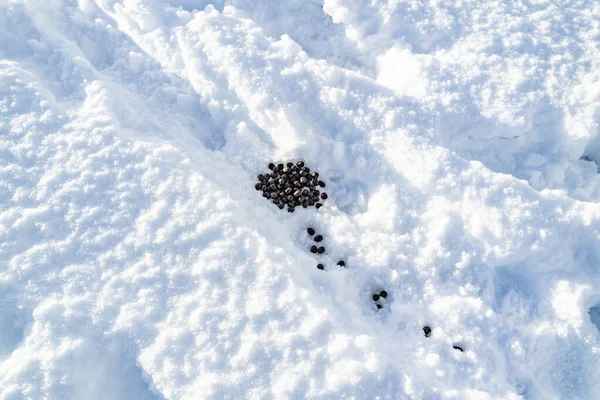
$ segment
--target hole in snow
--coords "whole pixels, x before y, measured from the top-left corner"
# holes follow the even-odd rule
[[[590,308],[588,312],[590,316],[592,323],[596,326],[599,331],[600,329],[600,305],[597,305],[597,306]]]

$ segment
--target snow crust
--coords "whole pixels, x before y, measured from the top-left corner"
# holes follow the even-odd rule
[[[191,399],[210,398],[503,399],[595,399],[600,391],[600,160],[600,3],[596,1],[238,0],[10,0],[0,4],[0,399]],[[261,198],[252,184],[270,161],[303,159],[326,179],[329,198],[322,210],[283,213]],[[308,252],[307,225],[325,236],[326,254],[318,257]],[[379,312],[370,295],[384,289],[390,294]],[[432,326],[432,336],[426,339],[421,328]],[[324,259],[325,272],[315,268]]]

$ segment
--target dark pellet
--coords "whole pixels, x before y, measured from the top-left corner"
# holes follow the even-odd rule
[[[301,195],[301,191],[300,190],[296,190],[295,192],[294,190],[293,196],[295,197],[299,197]]]
[[[457,345],[453,345],[453,349],[460,350],[462,352],[464,352],[463,348]]]
[[[293,213],[295,208],[293,206],[289,206],[288,208],[288,212]]]
[[[377,305],[377,309],[381,309],[382,307],[382,305],[378,304]]]
[[[294,184],[295,187],[302,187],[302,185],[299,181],[295,181]]]
[[[294,200],[294,199],[293,195],[289,195],[288,194],[287,199],[289,202],[293,202]]]
[[[323,254],[325,252],[325,248],[322,246],[320,247],[319,247],[317,251],[318,251],[319,254]]]
[[[302,161],[298,161],[297,164],[297,166],[301,168],[304,167],[304,162]]]
[[[262,182],[262,181],[266,180],[265,179],[264,175],[260,174],[258,176],[258,180]]]
[[[256,191],[257,190],[261,190],[262,186],[262,185],[261,183],[257,183],[255,186]]]
[[[306,200],[302,202],[302,206],[303,208],[307,208],[308,207],[308,203]]]
[[[314,237],[314,241],[317,242],[319,242],[323,240],[323,236],[322,235],[318,235]]]
[[[292,194],[293,193],[293,189],[289,188],[286,188],[285,190],[285,194],[288,195]]]
[[[298,202],[303,203],[306,199],[301,195],[300,195],[297,199]]]
[[[303,183],[301,184],[306,185],[308,182],[307,178],[303,176],[303,177],[300,178],[300,183]]]
[[[318,264],[317,267],[319,270],[324,270],[324,268],[323,264]]]
[[[432,332],[431,328],[429,326],[425,326],[424,328],[423,326],[423,332],[424,330],[425,337],[430,337],[430,336]]]
[[[276,199],[278,197],[278,193],[274,192],[271,192],[270,196],[272,199]]]
[[[329,197],[328,196],[327,193],[322,193],[321,196],[322,199],[325,200]]]
[[[378,301],[380,297],[379,294],[373,294],[372,298],[373,300],[374,301]]]
[[[307,230],[307,233],[311,236],[315,234],[315,230],[313,228],[309,227]]]
[[[293,166],[293,163],[292,162],[288,162],[287,165],[288,169],[289,168]]]
[[[278,163],[278,170],[282,171],[284,168],[284,164],[280,163],[279,165]]]
[[[338,261],[337,265],[343,267],[345,267],[345,262],[343,260],[339,260],[341,261]]]
[[[268,167],[271,171],[272,170],[275,168],[275,164],[271,163],[268,165]]]
[[[298,169],[299,168],[295,165],[293,165],[290,167],[292,171],[297,171]]]
[[[303,189],[305,190],[302,190],[302,194],[303,196],[307,196],[309,195],[309,191],[307,189]]]
[[[316,209],[318,209],[322,207],[322,204],[320,203],[316,203],[315,205]]]
[[[318,179],[319,175],[319,173],[317,172],[315,172],[312,174],[314,179]]]
[[[384,298],[387,298],[387,294],[388,295],[386,291],[384,290],[380,292],[380,296]]]
[[[318,250],[317,246],[313,245],[310,249],[311,253],[316,253]]]
[[[308,205],[311,206],[312,206],[316,203],[311,199],[308,200]]]
[[[286,205],[282,202],[281,201],[278,205],[279,209],[283,209],[285,206]]]
[[[324,183],[322,180],[319,180],[318,182],[319,186],[323,188],[326,187],[325,181]]]
[[[304,170],[303,170],[299,172],[300,176],[304,177],[308,176],[308,173]]]

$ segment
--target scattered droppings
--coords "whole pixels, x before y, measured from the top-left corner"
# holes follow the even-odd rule
[[[339,260],[341,261],[338,261],[337,265],[341,267],[345,267],[346,264],[345,263],[343,260]]]
[[[384,290],[382,291],[381,291],[379,295],[383,298],[385,298],[383,299],[387,298],[387,294],[388,295],[386,291]]]
[[[311,253],[317,253],[318,249],[317,246],[313,245],[312,245],[310,249]]]
[[[317,242],[321,242],[323,240],[323,236],[321,235],[317,235],[314,237],[314,241]]]
[[[324,265],[322,264],[318,264],[317,267],[319,270],[324,270]]]
[[[317,251],[319,254],[323,254],[325,252],[325,248],[322,246],[318,248]]]
[[[315,234],[315,230],[313,228],[309,227],[307,230],[307,233],[311,236],[313,236]]]
[[[457,345],[453,345],[453,349],[460,350],[462,352],[464,351],[463,348]]]
[[[380,309],[384,307],[380,304],[375,305],[377,306],[377,309]]]
[[[375,301],[378,301],[380,297],[380,295],[378,294],[373,294],[372,298],[374,302]]]
[[[315,205],[316,209],[318,209],[322,207],[322,204],[320,203],[316,203]]]
[[[432,332],[432,330],[429,326],[425,326],[424,328],[423,326],[423,332],[424,330],[425,337],[430,337]]]

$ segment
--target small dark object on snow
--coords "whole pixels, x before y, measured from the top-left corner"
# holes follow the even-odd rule
[[[455,345],[454,344],[453,349],[460,350],[462,352],[464,352],[463,348],[457,345]]]
[[[260,182],[256,184],[255,187],[256,190],[260,190],[262,189],[262,185]]]
[[[317,209],[321,208],[322,206],[322,204],[320,203],[316,203],[315,206]]]
[[[271,171],[272,170],[275,168],[275,164],[271,163],[268,165],[268,167]]]
[[[324,183],[322,180],[319,180],[318,182],[319,186],[323,188],[326,187],[325,181]]]
[[[383,306],[379,304],[377,304],[377,309],[381,309]]]
[[[328,197],[327,192],[326,194],[325,192],[321,194],[321,198],[324,200],[326,200]]]
[[[278,170],[281,171],[284,169],[284,164],[280,163],[279,165],[278,163]]]
[[[384,298],[388,297],[387,296],[387,292],[384,290],[380,292],[380,296]]]
[[[311,236],[315,234],[315,230],[311,227],[310,227],[307,229],[307,233]]]
[[[318,264],[317,267],[319,270],[324,270],[324,268],[323,264]]]
[[[310,249],[311,253],[317,253],[318,249],[317,246],[314,245],[310,247],[312,248]]]
[[[294,208],[293,206],[289,206],[288,208],[288,212],[292,213],[294,212]]]
[[[317,242],[319,242],[323,240],[323,236],[322,235],[318,235],[314,237],[314,241]]]
[[[288,168],[291,168],[293,165],[293,163],[291,162],[289,162],[286,164]]]
[[[280,202],[278,205],[279,209],[283,209],[285,206],[283,202]]]
[[[380,295],[378,294],[373,294],[372,298],[374,302],[375,301],[378,301],[380,297]]]
[[[345,262],[343,260],[339,260],[341,261],[338,261],[337,265],[341,267],[345,267]]]
[[[319,254],[323,254],[325,252],[325,248],[322,246],[320,247],[319,247],[317,251]]]
[[[425,326],[424,328],[423,326],[423,332],[424,330],[425,337],[430,337],[432,332],[431,328],[429,326]]]
[[[297,166],[301,168],[305,166],[303,165],[305,165],[303,161],[298,161],[297,164]]]

